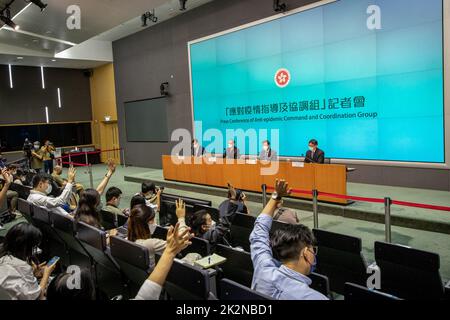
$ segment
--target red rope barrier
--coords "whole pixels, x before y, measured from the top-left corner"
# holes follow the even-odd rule
[[[87,167],[91,165],[87,164],[84,164],[72,162],[60,162],[63,164],[76,166],[81,167]]]
[[[427,209],[441,211],[445,211],[450,212],[450,207],[444,206],[431,205],[416,203],[401,201],[394,200],[393,199],[392,204],[396,205],[412,207]]]
[[[54,159],[57,159],[55,160],[61,159],[65,159],[82,155],[98,154],[106,152],[119,151],[124,149],[120,148],[118,149],[102,150],[98,151],[80,152],[76,153],[72,153],[68,155],[62,156]]]
[[[336,194],[323,192],[319,192],[319,196],[331,197],[332,198],[351,200],[364,202],[375,203],[384,203],[386,199],[364,197],[352,196]],[[440,211],[445,211],[450,212],[450,207],[424,204],[402,201],[392,200],[392,204],[395,205],[411,207],[426,209]],[[312,195],[312,191],[301,190],[291,189],[291,192],[295,194],[305,194]],[[275,188],[267,186],[266,189],[269,190],[275,190]]]

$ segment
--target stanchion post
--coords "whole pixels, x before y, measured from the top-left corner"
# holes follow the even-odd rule
[[[266,206],[267,202],[267,186],[266,184],[262,184],[262,202],[263,208]]]
[[[69,151],[69,163],[72,163],[71,158],[71,153]]]
[[[125,169],[126,165],[125,158],[125,153],[124,149],[121,149],[122,157],[123,166]]]
[[[88,159],[88,154],[85,150],[85,164],[88,165],[89,164]]]
[[[391,198],[387,197],[385,199],[384,197],[385,215],[385,240],[387,243],[391,243],[392,242],[391,235],[391,208],[392,202]]]
[[[90,188],[92,189],[94,188],[93,179],[92,166],[90,163],[88,166],[89,179],[90,183]]]
[[[318,213],[318,189],[317,191],[316,189],[312,191],[313,201],[313,213],[314,225],[314,229],[318,229],[319,228]]]

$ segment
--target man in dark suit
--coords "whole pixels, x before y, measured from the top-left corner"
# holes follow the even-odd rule
[[[192,141],[191,152],[191,156],[196,157],[202,157],[205,153],[205,148],[199,144],[197,139],[195,139]]]
[[[309,149],[306,153],[306,156],[304,162],[307,163],[315,163],[324,164],[325,160],[325,155],[324,151],[318,148],[318,141],[314,139],[313,139],[309,141]]]
[[[232,159],[237,159],[240,157],[240,153],[239,149],[235,146],[235,142],[233,140],[229,140],[228,143],[228,148],[226,148],[224,153],[223,158]]]

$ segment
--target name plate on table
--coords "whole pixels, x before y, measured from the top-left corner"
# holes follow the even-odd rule
[[[177,159],[180,161],[184,161],[185,159],[185,157],[183,156],[177,156]]]
[[[292,162],[292,167],[302,168],[304,167],[304,163],[302,162]]]
[[[246,164],[256,165],[257,164],[257,160],[253,159],[250,159],[246,161]]]
[[[209,157],[208,160],[208,162],[217,162],[217,158],[215,157]]]

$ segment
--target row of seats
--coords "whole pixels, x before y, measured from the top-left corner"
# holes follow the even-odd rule
[[[82,222],[75,223],[71,218],[31,204],[19,198],[19,209],[27,220],[41,230],[45,236],[44,251],[48,253],[48,258],[55,254],[61,257],[60,262],[66,267],[73,264],[90,268],[97,287],[108,291],[110,297],[121,294],[128,298],[134,297],[142,284],[150,273],[148,249],[118,236],[110,236],[108,246],[107,233]],[[170,299],[230,299],[238,296],[261,299],[267,298],[234,281],[226,279],[215,270],[204,270],[176,260],[168,276],[165,288],[165,298]],[[192,245],[183,253],[196,252],[207,256],[210,252],[210,247],[207,241],[195,238]],[[165,239],[167,232],[166,228],[158,228],[159,236]],[[160,259],[157,254],[156,260]]]
[[[381,271],[381,291],[404,299],[439,299],[448,298],[448,286],[444,285],[439,271],[440,267],[440,258],[438,254],[398,245],[376,241],[374,245],[376,267]],[[316,272],[327,277],[329,281],[330,291],[344,295],[349,291],[348,283],[366,287],[369,276],[368,270],[369,266],[362,252],[362,240],[356,237],[339,234],[314,228],[313,232],[316,238],[319,249],[317,258],[318,262]],[[246,214],[237,214],[231,227],[231,236],[233,245],[242,247],[249,252],[249,236],[252,231],[256,218]],[[273,221],[271,233],[282,227],[284,223],[277,221]],[[313,283],[316,276],[312,275]]]
[[[439,299],[444,297],[445,291],[439,272],[439,256],[432,253],[380,242],[375,242],[375,260],[381,271],[381,289],[385,294],[365,288],[368,276],[367,264],[362,253],[361,239],[322,230],[313,230],[319,245],[317,272],[311,275],[312,288],[330,297],[330,291],[344,295],[347,299],[370,298],[392,299],[396,296],[405,299],[428,298]],[[98,279],[97,266],[109,269],[128,291],[130,296],[134,295],[149,273],[147,249],[117,236],[110,237],[110,243],[107,247],[105,232],[81,223],[75,226],[70,218],[54,213],[49,212],[45,209],[32,206],[25,201],[19,199],[19,209],[29,221],[37,226],[55,243],[60,243],[69,260],[65,260],[66,265],[73,264],[70,258],[72,251],[87,256],[90,267]],[[178,299],[206,299],[225,295],[229,297],[234,295],[229,289],[230,283],[235,285],[236,290],[247,290],[249,296],[256,293],[250,290],[253,274],[250,252],[217,244],[215,252],[228,260],[216,270],[204,270],[176,261],[169,275],[166,287],[167,298]],[[245,214],[238,214],[233,222],[231,233],[234,245],[239,245],[243,248],[249,248],[248,237],[253,227],[255,218]],[[182,254],[193,252],[206,256],[212,253],[210,244],[204,239],[194,238],[191,245]],[[158,226],[153,234],[155,238],[166,239],[167,229]],[[272,231],[283,226],[281,222],[274,221]],[[228,291],[224,294],[222,286]],[[223,278],[229,279],[224,284]]]

